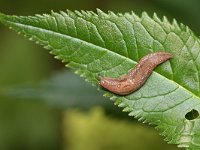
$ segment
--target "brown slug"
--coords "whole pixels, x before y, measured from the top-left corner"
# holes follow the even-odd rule
[[[136,66],[135,68],[131,69],[129,73],[118,78],[105,77],[101,77],[100,82],[99,84],[106,89],[114,93],[121,95],[127,95],[135,91],[141,87],[152,73],[154,68],[160,64],[164,62],[173,57],[173,55],[167,52],[157,52],[146,55],[142,58]]]

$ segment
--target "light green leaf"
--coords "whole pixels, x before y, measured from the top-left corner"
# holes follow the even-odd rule
[[[173,54],[174,58],[158,67],[150,77],[143,87],[137,91],[127,96],[120,96],[107,92],[106,96],[109,96],[119,107],[124,107],[124,111],[129,112],[129,115],[137,118],[141,121],[148,122],[157,126],[165,137],[169,143],[178,144],[179,147],[186,147],[193,150],[200,148],[200,121],[199,116],[190,118],[184,116],[200,112],[200,71],[200,40],[194,35],[190,29],[182,24],[178,25],[175,19],[171,25],[165,17],[161,21],[154,13],[153,20],[144,12],[140,18],[133,13],[117,14],[110,12],[107,14],[98,9],[97,14],[89,11],[80,11],[71,12],[71,11],[56,13],[32,16],[25,17],[11,16],[0,14],[0,21],[14,30],[23,34],[40,44],[51,50],[51,53],[64,62],[66,62],[68,67],[76,69],[77,73],[93,84],[98,86],[99,76],[104,76],[117,77],[127,73],[137,63],[140,58],[149,53],[157,51],[167,51]]]
[[[116,108],[113,105],[111,101],[106,101],[104,97],[103,98],[102,93],[98,92],[96,88],[91,86],[88,82],[84,82],[84,80],[79,77],[72,72],[68,70],[63,70],[56,72],[51,75],[50,78],[48,78],[35,85],[31,84],[27,84],[10,87],[5,88],[5,87],[0,89],[0,95],[22,99],[40,100],[44,101],[48,104],[57,107],[65,109],[75,107],[85,110],[91,109],[91,107],[98,106],[102,106],[108,111],[115,111],[115,112],[112,113],[116,113],[116,112]],[[113,110],[114,107],[115,109]]]

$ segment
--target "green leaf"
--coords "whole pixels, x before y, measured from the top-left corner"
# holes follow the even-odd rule
[[[106,110],[110,110],[114,107],[110,101],[105,101],[105,97],[102,97],[102,93],[99,92],[93,87],[88,83],[84,82],[84,80],[83,80],[72,72],[68,70],[61,70],[61,71],[53,73],[50,77],[50,78],[43,80],[38,84],[35,85],[31,84],[18,85],[18,86],[3,88],[0,89],[0,95],[22,99],[41,100],[45,101],[48,104],[61,108],[65,109],[75,107],[82,108],[80,109],[87,110],[91,108],[91,107],[98,106],[103,106]],[[116,109],[112,110],[116,113]],[[77,92],[79,93],[77,96]]]
[[[80,11],[71,12],[71,11],[56,13],[32,16],[12,16],[0,14],[0,21],[14,30],[19,32],[47,48],[59,59],[66,63],[68,67],[75,69],[77,73],[93,84],[98,86],[99,78],[101,76],[117,77],[126,73],[146,54],[157,51],[167,51],[173,54],[174,58],[156,68],[154,72],[142,88],[132,94],[125,96],[120,96],[107,92],[106,96],[110,97],[119,107],[124,107],[124,111],[129,112],[129,115],[137,118],[141,121],[156,125],[169,143],[178,144],[179,147],[185,147],[192,150],[200,148],[200,121],[199,116],[189,119],[185,117],[195,111],[200,112],[200,71],[200,54],[200,41],[187,26],[177,23],[175,19],[172,24],[164,17],[161,21],[155,13],[152,20],[145,12],[139,17],[133,13],[117,14],[110,12],[107,14],[97,9],[97,14],[89,11]]]

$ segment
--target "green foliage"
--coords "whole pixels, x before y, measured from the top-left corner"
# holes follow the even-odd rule
[[[89,112],[85,112],[74,110],[69,110],[65,111],[63,123],[64,131],[65,142],[69,144],[64,147],[64,150],[123,150],[177,150],[176,146],[169,145],[162,140],[161,136],[159,136],[153,128],[150,128],[138,123],[125,120],[120,120],[109,117],[105,115],[105,113],[101,107],[93,107]]]
[[[185,119],[185,115],[194,110],[200,112],[200,81],[200,61],[199,55],[200,47],[200,40],[194,35],[190,29],[182,24],[178,25],[175,19],[171,25],[165,17],[161,21],[154,13],[153,20],[144,12],[140,18],[133,13],[117,14],[110,12],[107,14],[98,9],[97,14],[89,11],[74,12],[68,11],[66,14],[65,12],[40,15],[24,17],[12,16],[1,14],[0,21],[16,31],[21,33],[40,44],[51,51],[56,57],[66,63],[68,67],[76,69],[79,74],[94,85],[98,85],[99,80],[99,76],[106,76],[117,77],[128,72],[138,61],[140,58],[149,53],[157,51],[167,51],[173,54],[174,59],[167,62],[158,67],[143,87],[139,90],[127,96],[120,96],[107,92],[106,96],[110,97],[119,107],[124,107],[124,111],[128,111],[130,116],[134,116],[144,122],[148,122],[157,126],[165,137],[169,143],[178,144],[179,147],[186,147],[189,149],[199,149],[200,141],[200,121],[198,116],[192,120]]]
[[[78,76],[76,75],[72,72],[68,70],[63,70],[52,74],[52,76],[51,77],[40,82],[39,84],[35,85],[29,84],[18,86],[9,87],[2,89],[1,88],[2,95],[9,97],[13,97],[21,99],[43,100],[44,101],[51,105],[66,109],[69,108],[76,107],[80,108],[84,110],[87,110],[94,106],[100,105],[109,110],[107,111],[112,110],[113,106],[112,102],[108,101],[107,102],[103,96],[102,98],[102,93],[99,92],[93,87]],[[78,96],[77,94],[78,91]]]

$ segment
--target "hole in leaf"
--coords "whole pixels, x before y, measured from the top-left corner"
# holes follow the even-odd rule
[[[198,116],[199,118],[199,112],[196,110],[194,109],[192,110],[185,115],[185,118],[188,120],[193,120],[197,118]]]

